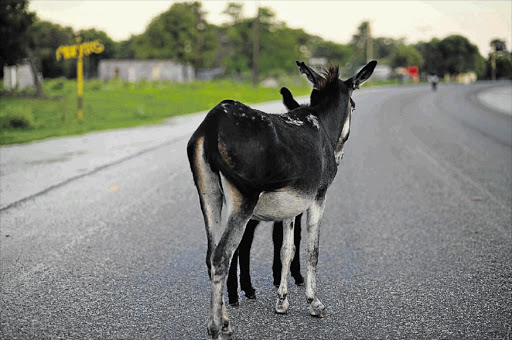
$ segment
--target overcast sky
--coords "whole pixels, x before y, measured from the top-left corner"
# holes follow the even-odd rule
[[[275,12],[277,20],[286,22],[289,27],[302,28],[308,33],[320,36],[325,39],[345,44],[349,42],[357,27],[362,21],[369,20],[375,37],[405,38],[408,43],[427,41],[434,37],[443,38],[451,34],[459,34],[466,37],[479,48],[481,54],[486,57],[490,49],[489,44],[492,39],[497,38],[506,41],[509,51],[512,46],[512,1],[462,1],[390,1],[231,1],[244,3],[245,16],[254,16],[257,6],[269,7]],[[153,17],[168,9],[176,1],[108,0],[99,1],[85,0],[78,1],[66,0],[31,0],[29,8],[37,13],[39,18],[77,29],[92,28],[103,30],[116,41],[125,40],[133,34],[141,34]],[[203,8],[207,13],[207,21],[218,25],[226,22],[228,18],[222,13],[229,1],[202,1]]]

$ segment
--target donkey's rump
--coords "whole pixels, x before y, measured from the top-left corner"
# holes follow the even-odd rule
[[[214,124],[214,128],[210,127],[209,131],[205,131],[207,135],[206,144],[208,149],[216,152],[208,152],[207,155],[215,155],[207,160],[216,170],[221,172],[240,189],[255,189],[259,191],[271,191],[278,190],[298,180],[303,172],[300,166],[300,155],[292,147],[289,140],[283,136],[283,132],[276,118],[271,115],[251,108],[237,101],[225,100],[212,109],[208,115]]]

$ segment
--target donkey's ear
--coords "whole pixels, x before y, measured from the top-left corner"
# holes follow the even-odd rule
[[[363,83],[369,79],[373,72],[377,64],[377,61],[373,60],[374,61],[371,61],[362,69],[356,75],[349,79],[345,82],[348,87],[354,90],[354,89],[358,89]]]
[[[301,74],[305,74],[308,79],[315,87],[315,89],[318,85],[320,81],[324,81],[325,79],[320,75],[310,68],[303,62],[295,61],[298,66]]]
[[[301,106],[294,100],[293,96],[289,89],[285,87],[280,88],[280,92],[282,96],[283,102],[287,109],[291,111],[292,110],[297,108]]]

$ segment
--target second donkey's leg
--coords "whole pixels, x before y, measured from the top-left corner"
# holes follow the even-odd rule
[[[237,249],[233,255],[233,257],[230,266],[226,285],[227,285],[228,298],[230,306],[238,306],[238,275],[237,275],[239,259],[239,250]]]
[[[279,287],[281,280],[281,272],[282,268],[281,261],[280,257],[283,240],[283,222],[274,222],[272,236],[274,253],[273,258],[273,263],[272,267],[273,273],[273,282],[274,286]]]
[[[232,306],[239,306],[238,299],[239,299],[238,292],[238,265],[240,268],[240,288],[244,291],[247,298],[252,299],[256,298],[254,289],[252,285],[250,274],[250,252],[254,236],[255,230],[259,222],[255,220],[250,220],[247,224],[243,237],[238,247],[233,256],[230,266],[227,282],[227,288],[229,303]]]
[[[240,278],[240,288],[244,291],[247,298],[252,299],[256,299],[255,290],[252,285],[250,273],[250,253],[252,244],[254,237],[255,230],[259,222],[255,220],[250,220],[247,225],[244,235],[240,244],[238,248],[239,254]]]
[[[280,257],[283,240],[283,222],[274,222],[272,237],[273,239],[274,253],[272,271],[273,269],[273,282],[276,287],[279,286],[281,279],[281,271],[282,269]],[[291,274],[294,278],[296,284],[300,286],[304,285],[304,279],[300,271],[300,253],[301,231],[301,220],[302,214],[295,217],[294,234],[294,243],[296,251],[291,264]]]
[[[301,231],[301,220],[302,214],[296,216],[295,221],[294,232],[294,236],[295,254],[292,261],[290,271],[291,269],[291,274],[295,281],[296,285],[300,286],[304,286],[304,279],[301,274],[300,267],[300,253]]]
[[[276,313],[283,314],[287,313],[289,305],[287,297],[288,281],[288,277],[290,268],[290,264],[294,255],[295,251],[295,247],[293,243],[293,239],[294,219],[293,219],[283,221],[283,244],[281,250],[281,264],[282,262],[281,280],[280,285],[277,292],[278,296],[275,308]]]

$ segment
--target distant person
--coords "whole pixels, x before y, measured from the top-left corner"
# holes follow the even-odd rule
[[[434,74],[429,77],[431,79],[429,79],[432,86],[432,90],[435,91],[436,91],[437,87],[437,83],[439,82],[439,79],[436,74]]]

